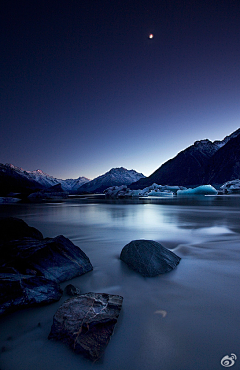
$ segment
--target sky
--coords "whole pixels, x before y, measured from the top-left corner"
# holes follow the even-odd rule
[[[1,5],[1,53],[0,162],[13,164],[26,170],[40,169],[52,176],[63,179],[84,176],[92,179],[115,167],[133,169],[148,176],[180,151],[201,139],[220,140],[240,127],[240,2],[236,0],[127,0],[36,0],[22,1],[2,0]],[[151,33],[155,36],[149,39]]]

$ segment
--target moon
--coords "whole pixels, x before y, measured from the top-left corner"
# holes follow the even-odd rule
[[[149,36],[149,39],[153,39],[154,35],[153,34],[149,34],[148,38]]]

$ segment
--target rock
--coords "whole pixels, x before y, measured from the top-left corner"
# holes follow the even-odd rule
[[[109,341],[112,334],[122,306],[123,297],[115,295],[96,293],[87,293],[69,299],[62,304],[54,316],[51,331],[48,338],[59,340],[70,346],[76,353],[80,353],[92,360],[98,360],[103,353]]]
[[[57,283],[46,279],[42,277],[37,277],[18,274],[5,274],[1,273],[0,276],[0,314],[1,314],[16,310],[20,308],[37,305],[51,303],[59,300],[62,295],[62,291]]]
[[[17,273],[25,274],[32,270],[32,274],[36,274],[59,283],[81,275],[93,269],[92,265],[89,259],[83,251],[72,243],[70,240],[61,235],[54,238],[46,238],[42,240],[31,238],[24,238],[16,240],[7,241],[1,245],[0,268],[0,272],[4,272],[13,267]]]
[[[11,217],[6,218],[0,219],[0,244],[5,241],[27,237],[36,238],[34,239],[42,240],[43,236],[41,232],[35,228],[33,227],[28,226],[26,222],[25,223],[22,219]]]
[[[123,261],[132,269],[138,272],[145,277],[151,277],[168,272],[172,270],[177,266],[181,259],[176,254],[164,247],[159,243],[154,241],[148,240],[134,240],[124,246],[121,253],[120,258]]]
[[[80,289],[76,288],[74,285],[70,284],[69,284],[65,287],[64,291],[67,295],[71,296],[75,296],[81,294]]]

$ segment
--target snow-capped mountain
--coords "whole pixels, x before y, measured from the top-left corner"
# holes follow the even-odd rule
[[[82,185],[91,180],[85,177],[80,177],[76,179],[68,179],[64,180],[55,178],[45,173],[41,170],[40,169],[32,171],[25,170],[19,167],[15,166],[11,164],[6,164],[1,166],[5,166],[5,169],[9,169],[14,174],[31,181],[31,182],[35,184],[37,183],[39,188],[48,188],[52,186],[56,185],[60,183],[62,187],[63,190],[68,192],[73,193]]]
[[[240,167],[239,163],[240,153],[240,128],[230,135],[225,137],[222,141],[215,141],[213,142],[207,139],[197,141],[192,145],[179,153],[173,158],[166,162],[147,178],[141,179],[137,182],[130,185],[130,188],[135,189],[143,188],[154,183],[165,185],[195,186],[203,184],[220,184],[229,180],[240,178]]]
[[[78,190],[78,192],[101,192],[107,188],[111,186],[128,185],[140,179],[146,177],[141,173],[139,173],[134,170],[128,170],[125,168],[122,167],[118,168],[113,168],[109,171],[104,174],[81,186]]]

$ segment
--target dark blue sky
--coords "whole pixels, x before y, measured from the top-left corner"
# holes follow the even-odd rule
[[[41,0],[17,1],[5,0],[1,6],[1,133],[0,162],[13,164],[31,170],[39,168],[51,175],[60,178],[75,178],[82,176],[93,178],[115,167],[123,166],[149,175],[167,160],[197,140],[208,138],[212,140],[222,139],[239,127],[240,107],[240,2],[236,0],[216,1],[134,0],[130,1],[110,0],[65,0]],[[153,39],[147,38],[150,33],[155,34]]]

